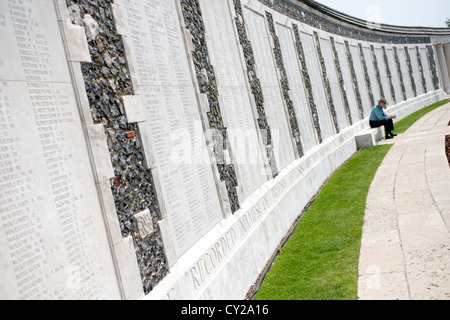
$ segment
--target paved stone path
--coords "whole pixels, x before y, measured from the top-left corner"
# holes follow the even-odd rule
[[[380,144],[394,144],[379,168],[369,191],[365,215],[359,269],[358,297],[362,300],[380,299],[387,300],[403,299],[410,300],[450,300],[450,168],[445,152],[445,136],[450,134],[450,103],[431,112],[417,122],[406,132],[391,140],[383,140]]]

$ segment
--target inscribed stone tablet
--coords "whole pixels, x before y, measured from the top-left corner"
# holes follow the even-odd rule
[[[415,47],[409,47],[408,49],[411,61],[411,63],[413,71],[413,75],[416,86],[417,94],[420,95],[424,93],[424,91],[422,83],[422,74],[419,69],[418,61],[417,52]]]
[[[148,0],[124,0],[123,4],[130,34],[132,41],[132,48],[137,66],[138,79],[140,85],[191,85],[191,80],[183,43],[180,39],[181,33],[175,6],[174,1]]]
[[[350,110],[353,123],[355,123],[359,120],[361,120],[360,117],[359,109],[354,88],[353,84],[353,80],[347,55],[345,49],[344,43],[336,42],[336,48],[338,55],[339,60],[344,83],[344,89],[347,96],[348,101]]]
[[[419,50],[421,58],[424,75],[425,76],[427,92],[429,92],[434,90],[432,78],[432,74],[430,69],[430,65],[427,56],[427,52],[425,47],[419,47]]]
[[[381,48],[375,48],[375,52],[379,70],[383,89],[385,97],[389,102],[391,106],[392,105],[394,104],[394,100],[391,93],[390,85],[387,73],[386,65],[383,52]]]
[[[398,71],[398,67],[395,60],[394,50],[391,48],[386,48],[386,52],[388,59],[389,66],[392,77],[392,81],[394,88],[396,96],[396,102],[398,103],[402,101],[403,101],[403,95],[401,87],[400,77]]]
[[[398,48],[398,54],[404,83],[406,91],[407,98],[409,99],[415,96],[412,88],[411,78],[409,73],[409,69],[407,64],[406,55],[404,48]]]
[[[246,198],[267,181],[263,158],[264,156],[258,134],[254,115],[243,69],[239,53],[239,49],[234,30],[235,26],[229,10],[227,1],[219,0],[201,0],[201,5],[205,27],[208,31],[207,46],[216,71],[216,75],[219,86],[219,93],[222,99],[221,111],[225,113],[227,119],[228,132],[237,164],[239,176],[238,181],[243,187],[244,194]],[[222,12],[218,16],[217,12]]]
[[[370,101],[369,95],[364,73],[364,69],[362,64],[358,46],[350,45],[350,50],[352,57],[357,80],[363,106],[364,114],[365,117],[369,116],[370,113],[373,107]]]
[[[134,60],[138,62],[138,80],[142,100],[145,111],[146,127],[150,132],[154,151],[147,148],[146,152],[153,152],[156,162],[155,179],[159,179],[161,190],[159,195],[163,202],[173,236],[173,244],[177,257],[181,255],[221,220],[222,213],[205,142],[194,89],[191,78],[181,32],[178,21],[177,10],[173,1],[161,0],[124,0],[125,13],[131,35],[131,48]]]
[[[68,68],[53,1],[7,1],[0,1],[0,12],[4,19],[0,26],[0,142],[0,262],[0,299],[107,299],[120,298],[115,272],[93,175]]]
[[[338,78],[333,55],[330,39],[326,39],[320,38],[321,49],[324,60],[329,81],[335,109],[339,128],[342,130],[346,128],[349,124],[347,119],[346,112],[343,102],[342,95]]]
[[[293,139],[290,131],[285,108],[275,67],[272,49],[266,27],[264,17],[250,10],[245,10],[245,16],[249,31],[249,36],[252,43],[257,67],[257,72],[261,82],[261,88],[264,96],[266,113],[271,130],[274,146],[276,161],[280,170],[295,160],[293,144]]]
[[[313,122],[310,109],[308,105],[303,82],[303,78],[300,69],[299,60],[297,55],[291,28],[276,24],[277,33],[280,40],[280,44],[283,55],[287,76],[289,81],[290,89],[289,93],[294,105],[295,111],[301,134],[302,144],[305,153],[317,144]]]
[[[313,91],[314,100],[317,107],[322,136],[324,140],[334,134],[334,126],[332,122],[330,111],[328,105],[321,73],[316,70],[321,70],[318,58],[316,46],[312,35],[301,32],[301,41],[302,41],[305,53],[305,59],[311,80],[311,84]]]
[[[68,69],[63,49],[63,43],[57,40],[61,37],[56,20],[55,10],[53,6],[53,2],[47,0],[43,2],[33,1],[20,4],[16,1],[8,0],[2,0],[0,4],[1,21],[0,26],[0,75],[3,80],[38,81],[50,81],[61,82],[67,79]],[[48,15],[48,20],[43,18]]]
[[[363,52],[366,63],[369,78],[371,83],[371,87],[375,102],[376,104],[381,97],[378,81],[375,70],[374,62],[373,60],[371,51],[369,47],[364,47],[363,45]]]

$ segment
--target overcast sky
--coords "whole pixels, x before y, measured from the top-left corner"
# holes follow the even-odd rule
[[[445,22],[446,18],[450,18],[450,0],[314,0],[317,2],[341,12],[364,20],[368,20],[373,22],[399,26],[411,26],[434,27],[446,27]]]

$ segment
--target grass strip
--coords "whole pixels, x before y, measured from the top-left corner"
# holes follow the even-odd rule
[[[254,300],[357,300],[358,266],[364,213],[366,200],[370,185],[378,168],[392,145],[385,145],[362,150],[348,161],[331,177],[303,218],[295,231],[272,266]]]
[[[395,123],[395,133],[403,133],[418,120],[428,113],[436,109],[441,106],[450,102],[450,100],[442,100],[424,108],[414,113]]]

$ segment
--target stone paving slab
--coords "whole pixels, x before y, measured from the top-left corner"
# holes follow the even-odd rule
[[[359,268],[358,296],[360,300],[450,300],[450,168],[445,152],[445,136],[450,134],[450,103],[431,112],[418,121],[404,133],[391,140],[383,140],[378,144],[394,144],[377,172],[368,194],[364,221]]]

